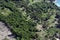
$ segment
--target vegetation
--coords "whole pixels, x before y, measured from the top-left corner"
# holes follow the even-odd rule
[[[60,20],[60,12],[59,11],[60,11],[59,7],[56,6],[53,2],[54,0],[42,0],[42,1],[41,0],[38,0],[36,1],[36,0],[0,0],[1,2],[0,2],[1,4],[0,4],[0,20],[4,21],[5,23],[7,23],[8,26],[11,30],[13,34],[14,34],[17,40],[33,40],[36,39],[36,40],[46,40],[47,39],[47,40],[50,39],[51,40],[55,39],[54,37],[55,37],[55,35],[57,33],[60,34],[60,31],[59,31],[60,29],[59,28],[57,28],[58,25],[60,25],[60,22],[59,21]],[[42,25],[42,30],[38,31],[38,29],[36,29],[36,26],[37,24]],[[59,17],[58,18],[57,17],[59,15]],[[50,2],[47,2],[50,1]],[[57,20],[57,19],[59,19]],[[41,34],[41,33],[43,33]],[[46,34],[45,33],[46,33]],[[42,36],[41,36],[42,35]]]

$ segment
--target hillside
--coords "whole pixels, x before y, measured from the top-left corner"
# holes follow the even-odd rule
[[[0,0],[0,21],[1,21],[7,24],[5,25],[10,29],[13,34],[14,35],[16,36],[14,38],[17,40],[55,40],[60,39],[60,8],[59,7],[54,4],[56,3],[52,3],[56,0]]]

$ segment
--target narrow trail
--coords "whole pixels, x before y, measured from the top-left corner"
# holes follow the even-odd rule
[[[6,23],[0,22],[0,40],[4,40],[8,39],[9,40],[14,40],[16,39],[11,36],[7,36],[10,35],[12,34],[10,30],[9,30],[5,24]]]

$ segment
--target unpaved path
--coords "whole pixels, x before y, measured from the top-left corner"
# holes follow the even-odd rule
[[[0,40],[5,40],[6,39],[10,40],[14,40],[16,39],[9,36],[7,36],[12,34],[11,31],[6,27],[8,26],[4,26],[6,25],[2,22],[0,22]]]

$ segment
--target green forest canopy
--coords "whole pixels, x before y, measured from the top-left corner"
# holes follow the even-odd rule
[[[39,0],[35,1],[37,0],[0,0],[0,4],[1,2],[0,7],[0,20],[1,20],[7,23],[8,27],[10,28],[12,32],[16,37],[17,40],[34,40],[32,39],[41,40],[46,40],[47,38],[47,40],[51,38],[49,37],[53,37],[50,39],[54,39],[56,33],[60,34],[60,30],[59,32],[60,28],[59,30],[58,25],[60,24],[59,20],[60,20],[60,11],[59,7],[58,7],[50,0],[41,0],[43,1]],[[42,27],[43,29],[42,28],[43,31],[37,29],[36,28],[35,26],[38,24],[43,26]],[[40,35],[39,37],[40,34],[37,34],[37,32],[40,33],[42,32],[44,34],[43,32],[47,33],[45,34],[47,35],[42,36],[42,39]],[[57,19],[58,19],[57,23],[55,23]],[[59,17],[57,17],[58,15]],[[53,0],[53,1],[54,1],[55,0]],[[51,2],[48,2],[49,1]],[[56,24],[57,24],[57,25],[56,26]]]

